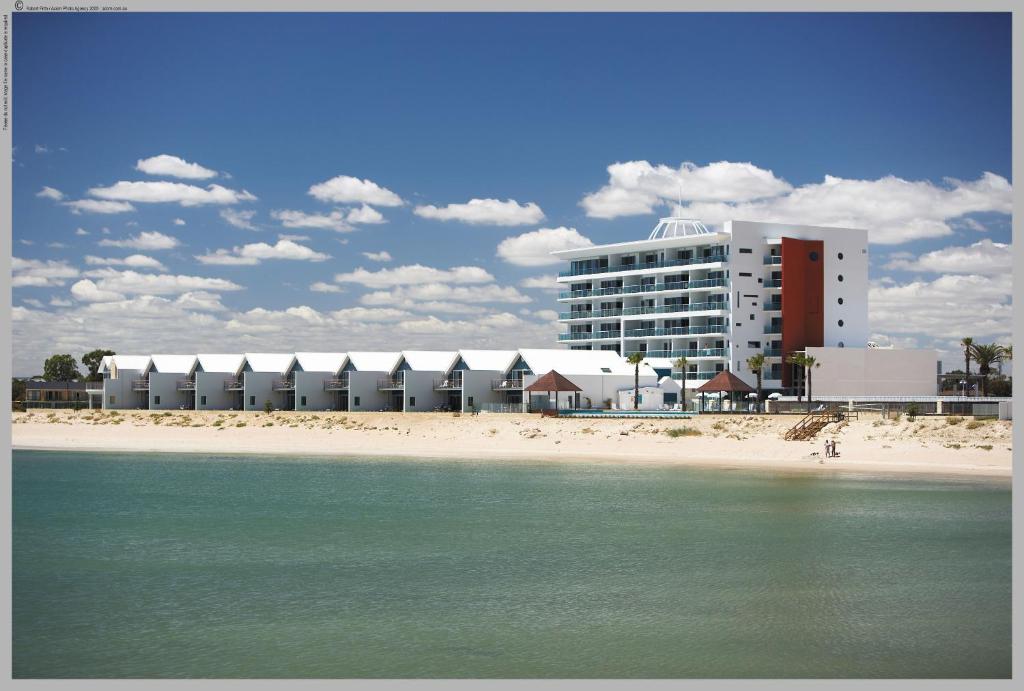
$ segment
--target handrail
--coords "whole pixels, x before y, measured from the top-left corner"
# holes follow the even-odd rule
[[[573,333],[563,333],[558,335],[558,340],[563,341],[586,340],[614,338],[621,338],[622,331],[595,331],[597,332]]]
[[[579,268],[560,272],[558,277],[564,277],[621,272],[660,268],[666,268],[723,262],[727,260],[727,256],[723,254],[717,254],[704,257],[696,257],[685,259],[668,260],[660,262],[640,263],[626,265],[620,264],[614,266]]]
[[[140,378],[138,379],[133,379],[131,383],[131,388],[136,391],[143,390],[149,390],[150,384],[148,378]]]
[[[492,380],[492,384],[491,386],[492,390],[521,390],[525,387],[522,379],[512,378],[514,379],[498,379]]]
[[[396,377],[388,377],[384,378],[378,379],[378,384],[377,386],[378,390],[399,389],[404,389],[404,378]]]
[[[729,283],[728,279],[722,278],[714,279],[700,279],[692,281],[658,283],[583,290],[560,292],[558,299],[566,299],[652,292],[692,290],[703,288],[726,287]]]
[[[626,338],[635,338],[665,336],[699,335],[710,334],[722,334],[726,333],[726,328],[724,324],[718,325],[697,326],[685,327],[661,327],[645,329],[638,329],[626,330],[624,333]]]
[[[243,390],[244,386],[244,381],[240,378],[230,378],[224,380],[224,390],[228,391],[232,391]]]

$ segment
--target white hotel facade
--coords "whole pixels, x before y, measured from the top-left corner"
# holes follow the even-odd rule
[[[672,371],[672,377],[682,378],[672,365],[679,357],[686,357],[685,388],[693,390],[722,370],[730,370],[753,387],[757,376],[745,365],[748,357],[762,352],[768,360],[763,376],[764,389],[790,391],[802,384],[800,369],[784,363],[784,354],[812,347],[865,348],[868,338],[868,245],[867,230],[739,221],[727,221],[719,231],[711,231],[698,221],[671,217],[662,219],[647,239],[554,252],[570,266],[558,275],[560,321],[567,329],[557,337],[561,344],[579,350],[612,350],[624,356],[640,351],[660,375]]]

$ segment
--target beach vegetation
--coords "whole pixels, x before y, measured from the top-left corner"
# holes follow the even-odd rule
[[[959,416],[951,416],[946,419],[946,424],[952,426],[957,425],[963,422],[964,418]]]
[[[1012,349],[1008,355],[1005,347],[994,343],[990,344],[981,344],[971,343],[969,356],[977,363],[979,372],[981,376],[982,396],[988,396],[988,380],[992,371],[992,367],[1012,358]]]
[[[271,401],[269,400],[270,399],[266,400],[263,407],[264,413],[269,414],[272,412],[273,408]]]
[[[910,402],[906,407],[906,413],[909,421],[915,421],[917,417],[920,413],[919,405],[915,402]]]
[[[820,363],[813,357],[801,352],[795,352],[790,354],[786,359],[787,363],[795,365],[803,369],[806,381],[807,395],[807,413],[811,413],[813,396],[812,381],[812,372],[814,368],[820,367]]]
[[[673,366],[680,371],[681,375],[680,381],[681,389],[680,393],[682,410],[686,411],[686,390],[685,386],[686,382],[686,373],[687,359],[685,356],[681,356],[673,362]]]
[[[247,423],[244,421],[240,421],[236,423],[235,422],[235,427],[241,428],[247,426]]]
[[[984,426],[985,424],[984,422],[976,419],[975,420],[971,420],[966,423],[965,428],[969,430],[974,430]]]
[[[747,365],[750,370],[756,374],[756,411],[761,412],[762,384],[762,376],[765,363],[765,357],[763,353],[757,353],[746,360]]]
[[[634,410],[638,410],[639,406],[639,365],[644,359],[644,354],[639,352],[633,352],[627,358],[627,362],[634,366],[634,395],[633,404]]]
[[[974,445],[977,446],[975,447],[983,450],[990,451],[993,449],[993,446],[989,444],[985,444],[983,445]]]
[[[950,448],[955,450],[959,450],[962,446],[958,443],[948,443],[943,445],[946,448]]]
[[[685,427],[679,427],[667,429],[663,432],[671,438],[701,436],[703,433],[699,430],[694,428],[683,426]]]

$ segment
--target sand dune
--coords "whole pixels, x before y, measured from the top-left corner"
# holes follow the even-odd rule
[[[311,455],[360,456],[473,460],[518,460],[644,464],[672,464],[805,470],[814,472],[853,471],[1010,477],[1012,422],[937,417],[883,421],[878,415],[861,415],[859,420],[830,425],[814,441],[786,442],[783,431],[800,418],[792,416],[703,415],[686,421],[610,419],[555,419],[529,415],[485,414],[480,415],[367,413],[240,412],[60,411],[39,410],[12,414],[14,448]],[[823,459],[825,438],[837,439],[840,458]],[[681,427],[691,431],[671,437],[669,431]]]

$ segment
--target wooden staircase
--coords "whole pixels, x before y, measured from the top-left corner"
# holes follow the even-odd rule
[[[843,420],[845,416],[837,407],[832,407],[825,410],[812,412],[806,415],[785,433],[785,440],[796,441],[812,439],[825,427],[829,424]]]

